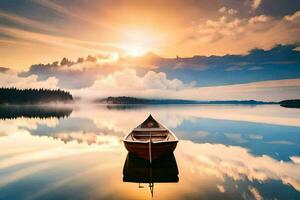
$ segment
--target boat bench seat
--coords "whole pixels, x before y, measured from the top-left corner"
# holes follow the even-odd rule
[[[156,132],[167,132],[169,131],[163,128],[136,128],[132,131],[137,132],[143,132],[147,131]]]
[[[169,135],[167,134],[151,134],[151,137],[154,137],[152,138],[157,137],[166,137]],[[134,137],[150,137],[150,134],[133,134]]]

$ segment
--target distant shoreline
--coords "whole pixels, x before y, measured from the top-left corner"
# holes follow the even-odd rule
[[[300,99],[287,100],[276,102],[271,102],[252,100],[225,100],[203,101],[196,100],[176,99],[151,99],[135,97],[125,96],[120,96],[114,97],[110,96],[106,98],[97,99],[91,102],[94,104],[115,105],[126,105],[124,106],[133,105],[279,105],[286,108],[300,108]],[[61,90],[35,89],[28,89],[4,88],[0,88],[0,106],[15,105],[40,105],[63,104],[76,103],[76,100],[74,101],[73,97],[69,92]]]
[[[94,103],[98,103],[110,105],[169,105],[192,104],[229,104],[227,105],[236,104],[255,105],[276,104],[280,104],[280,102],[269,102],[250,100],[236,100],[208,101],[199,101],[193,100],[173,99],[150,99],[131,97],[126,96],[123,96],[119,97],[109,97],[101,99],[94,101]]]
[[[194,100],[172,99],[152,99],[140,98],[124,96],[117,97],[113,97],[109,97],[95,100],[94,103],[99,103],[107,105],[118,105],[122,106],[123,105],[127,106],[134,105],[279,105],[286,108],[300,108],[300,99],[288,100],[281,101],[277,102],[270,102],[251,100],[231,100],[209,101],[198,101]]]

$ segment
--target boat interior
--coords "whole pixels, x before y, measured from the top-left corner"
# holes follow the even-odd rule
[[[160,131],[155,131],[151,130],[153,131],[133,131],[127,136],[126,140],[129,141],[150,141],[150,140],[154,142],[157,141],[170,141],[175,140],[175,139],[174,135],[169,132],[168,130]]]
[[[172,141],[176,140],[175,136],[167,129],[164,127],[159,123],[150,115],[149,116],[141,125],[140,125],[133,130],[125,139],[125,140],[130,141],[150,141],[150,140],[154,142],[161,141]]]

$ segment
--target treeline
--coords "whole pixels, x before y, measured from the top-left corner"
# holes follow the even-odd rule
[[[282,107],[293,108],[300,108],[300,99],[295,99],[291,100],[285,100],[280,102],[280,104]]]
[[[189,100],[171,99],[148,99],[132,97],[124,96],[120,96],[122,97],[110,97],[96,100],[95,103],[115,104],[195,104],[199,103],[197,101]]]
[[[114,104],[165,104],[242,104],[249,105],[270,104],[278,104],[275,102],[267,102],[251,100],[231,100],[211,101],[200,101],[194,100],[174,99],[148,99],[132,97],[125,96],[121,96],[119,97],[108,97],[103,99],[99,99],[95,101],[95,103]]]
[[[27,89],[7,88],[0,88],[0,104],[29,104],[50,103],[65,103],[74,101],[72,96],[69,92],[58,89],[59,90],[41,89]]]

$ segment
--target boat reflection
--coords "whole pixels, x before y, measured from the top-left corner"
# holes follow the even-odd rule
[[[177,183],[179,180],[179,173],[175,157],[173,153],[167,155],[158,159],[154,160],[150,164],[149,160],[143,159],[138,157],[132,153],[128,153],[124,166],[123,171],[123,182],[131,182],[138,183],[138,188],[143,188],[140,183],[148,183],[152,197],[154,190],[154,183]]]

